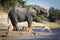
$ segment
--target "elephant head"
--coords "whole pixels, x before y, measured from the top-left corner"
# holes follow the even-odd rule
[[[40,11],[40,15],[45,15],[43,16],[48,17],[49,15],[49,14],[48,10],[42,7],[39,7]]]
[[[44,15],[46,17],[50,16],[49,15],[49,14],[48,10],[44,8],[37,5],[29,5],[29,7],[31,7],[37,11],[37,15]]]
[[[40,11],[39,6],[35,5],[31,5],[27,6],[30,7],[37,11],[37,15],[39,15]]]

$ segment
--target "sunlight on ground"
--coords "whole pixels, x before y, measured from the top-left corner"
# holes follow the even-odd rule
[[[49,26],[48,27],[52,29],[59,28],[60,28],[60,24],[56,23],[52,22],[54,23],[50,22],[47,22],[49,23],[40,23],[45,25]],[[39,28],[44,28],[44,26],[34,26],[32,27]]]

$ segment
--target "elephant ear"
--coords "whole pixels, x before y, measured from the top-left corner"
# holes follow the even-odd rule
[[[36,10],[38,16],[40,12],[39,6],[37,5],[30,5],[27,7],[31,7],[35,10]]]
[[[38,6],[36,5],[30,5],[27,7],[31,7],[35,9],[36,10],[38,10]]]
[[[38,8],[43,12],[48,12],[48,9],[46,9],[42,7]]]

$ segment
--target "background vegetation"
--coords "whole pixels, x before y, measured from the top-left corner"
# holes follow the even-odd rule
[[[22,7],[26,7],[27,5],[26,4],[26,0],[0,0],[0,10],[7,11],[12,7],[17,7],[15,6]],[[60,20],[60,9],[55,9],[54,7],[50,7],[49,12],[50,14],[49,18],[48,16],[49,21],[54,22],[56,20]],[[43,17],[44,18],[40,17],[42,18],[37,17],[36,16],[34,20],[36,21],[45,20],[47,18]]]
[[[50,15],[49,18],[51,22],[54,22],[56,20],[60,20],[60,9],[55,9],[54,7],[50,7],[49,11]]]
[[[25,0],[0,0],[0,10],[5,10],[6,11],[10,9],[12,7],[20,6],[19,7],[21,6],[22,7],[24,7],[26,2]]]

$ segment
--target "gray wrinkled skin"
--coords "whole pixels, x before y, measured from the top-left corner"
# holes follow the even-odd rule
[[[11,22],[14,27],[14,30],[17,30],[15,31],[19,30],[17,26],[17,22],[21,22],[26,21],[28,22],[28,27],[31,27],[32,21],[34,17],[40,15],[41,13],[44,14],[42,13],[48,13],[44,10],[45,11],[40,10],[42,9],[38,7],[40,6],[35,6],[34,4],[32,8],[32,5],[31,7],[21,8],[17,7],[10,10],[8,16],[10,18]],[[49,14],[45,14],[47,15]]]

